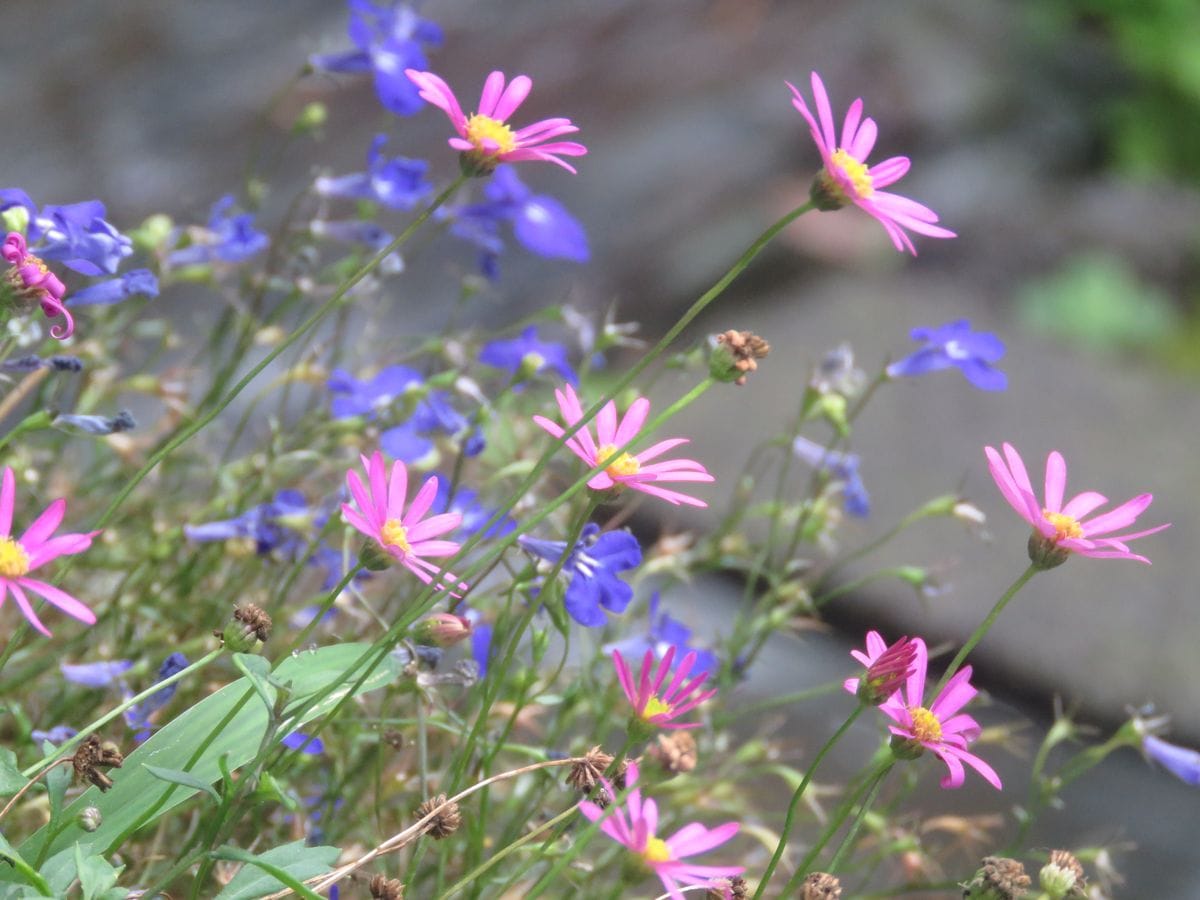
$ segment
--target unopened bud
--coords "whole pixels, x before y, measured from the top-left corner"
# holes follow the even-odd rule
[[[1053,850],[1050,855],[1050,860],[1039,872],[1039,886],[1054,900],[1070,897],[1080,897],[1085,896],[1086,881],[1083,868],[1075,856],[1064,850]]]
[[[242,606],[236,607],[230,621],[222,631],[214,631],[214,636],[220,637],[225,647],[234,652],[250,653],[256,651],[258,644],[266,641],[270,635],[272,624],[271,616],[255,604],[249,603]]]
[[[766,357],[771,349],[767,341],[749,331],[741,331],[729,330],[715,337],[709,360],[709,370],[712,377],[720,381],[740,385],[745,384],[749,373],[757,370],[757,360]]]
[[[326,123],[328,116],[327,106],[323,103],[316,101],[307,104],[302,108],[293,125],[293,132],[299,134],[317,131]]]
[[[418,622],[414,628],[414,639],[420,644],[445,648],[452,646],[469,637],[472,632],[472,624],[468,619],[449,613],[436,613]]]

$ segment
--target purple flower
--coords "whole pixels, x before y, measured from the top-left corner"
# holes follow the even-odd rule
[[[378,5],[367,0],[347,0],[351,15],[347,33],[357,49],[333,54],[318,54],[310,57],[309,62],[314,69],[327,72],[356,73],[373,72],[376,91],[382,105],[391,112],[405,116],[412,115],[424,107],[416,86],[403,74],[407,68],[424,69],[428,67],[424,48],[441,46],[443,36],[440,27],[434,22],[421,18],[410,6],[403,4]]]
[[[133,663],[127,659],[76,664],[61,663],[60,668],[65,679],[73,683],[92,688],[99,688],[111,686],[119,683],[120,676],[132,667]]]
[[[166,259],[170,266],[184,266],[212,263],[218,261],[228,263],[241,263],[263,250],[270,244],[267,235],[253,227],[254,216],[249,213],[234,215],[228,214],[235,202],[233,195],[225,195],[213,205],[207,229],[192,229],[192,245],[171,252]]]
[[[106,211],[104,204],[98,200],[62,205],[47,205],[40,212],[26,193],[19,189],[0,189],[0,212],[16,207],[24,207],[28,217],[28,239],[31,246],[36,245],[37,255],[44,260],[55,260],[84,275],[115,274],[122,259],[132,254],[132,241],[105,219]]]
[[[467,418],[452,407],[444,391],[430,391],[417,400],[409,417],[404,422],[380,432],[380,446],[389,456],[407,463],[421,460],[434,449],[433,435],[442,434],[462,439],[464,455],[475,456],[484,449],[484,440],[478,426],[472,427]],[[372,421],[387,412],[398,399],[411,392],[419,394],[425,388],[421,374],[404,366],[389,366],[367,381],[358,380],[342,369],[335,369],[326,384],[333,393],[332,413],[335,418],[363,416]]]
[[[311,232],[315,237],[329,239],[340,243],[362,245],[377,254],[394,241],[395,236],[374,222],[365,220],[313,220],[309,226]],[[398,274],[404,270],[403,258],[396,252],[391,252],[382,260],[379,269],[382,274],[391,275]]]
[[[1156,736],[1148,734],[1143,737],[1142,747],[1146,755],[1161,765],[1185,783],[1194,786],[1200,785],[1200,752],[1172,744]]]
[[[94,415],[70,414],[60,414],[55,417],[52,424],[57,427],[69,427],[96,436],[102,436],[132,430],[137,424],[131,413],[126,410],[121,410],[113,417]]]
[[[280,490],[272,501],[254,506],[234,518],[193,525],[183,525],[183,532],[189,540],[203,542],[239,539],[254,541],[256,553],[263,557],[279,549],[286,556],[293,556],[303,546],[295,530],[296,523],[312,515],[303,495],[296,490]],[[285,524],[284,519],[292,520]]]
[[[674,659],[682,659],[690,653],[694,654],[693,670],[698,673],[714,673],[719,667],[719,660],[713,652],[691,646],[692,630],[660,608],[660,595],[656,590],[651,597],[649,605],[649,629],[647,633],[604,645],[603,653],[611,655],[614,650],[629,658],[640,658],[648,651],[652,651],[657,658],[664,658],[668,650],[675,649]]]
[[[139,742],[148,738],[152,728],[150,716],[166,705],[177,691],[178,681],[157,691],[124,712],[124,718],[129,726],[137,731],[134,739]],[[182,653],[173,652],[163,660],[156,675],[155,684],[173,676],[186,668],[189,664],[187,659]],[[125,687],[124,692],[127,700],[134,693]]]
[[[480,361],[490,366],[507,370],[515,376],[527,377],[547,369],[552,369],[568,382],[578,386],[578,377],[568,362],[566,348],[560,344],[544,342],[538,338],[536,326],[530,326],[524,330],[519,338],[492,341],[484,345],[479,356]],[[513,390],[521,390],[522,384],[518,383]]]
[[[482,679],[486,675],[492,654],[492,642],[495,628],[490,624],[476,624],[473,628],[471,638],[471,649],[472,657],[477,664],[478,677]]]
[[[793,443],[793,450],[796,456],[814,468],[828,471],[841,485],[845,509],[848,514],[861,518],[869,517],[870,509],[869,497],[858,470],[861,458],[856,454],[832,451],[802,436],[798,436]]]
[[[309,755],[318,755],[324,752],[324,744],[320,739],[301,732],[297,731],[289,734],[281,739],[280,743],[288,749],[297,750]]]
[[[78,730],[66,725],[57,725],[46,731],[36,729],[32,730],[30,735],[33,740],[39,744],[47,742],[57,746],[74,737],[78,734]]]
[[[367,171],[336,177],[323,176],[316,179],[314,189],[319,196],[369,200],[394,209],[405,211],[415,208],[432,192],[432,186],[426,178],[428,163],[399,156],[389,159],[381,151],[389,138],[381,133],[373,141],[367,155]]]
[[[47,368],[57,371],[77,373],[82,371],[84,367],[82,362],[79,358],[72,356],[55,356],[44,358],[33,355],[29,355],[6,360],[0,365],[3,369],[29,372],[41,368]]]
[[[618,577],[619,572],[636,568],[642,562],[642,552],[637,540],[629,531],[619,530],[601,533],[598,524],[588,523],[563,565],[560,573],[568,582],[564,600],[565,609],[579,623],[588,627],[603,626],[608,621],[603,609],[616,614],[623,613],[633,598],[633,589]],[[566,551],[567,542],[542,540],[523,535],[517,541],[525,551],[551,564],[556,564]]]
[[[70,294],[67,299],[71,306],[92,305],[107,305],[117,303],[133,295],[144,295],[152,298],[158,296],[159,288],[156,276],[148,269],[135,269],[114,278],[92,284]]]
[[[972,331],[968,320],[963,319],[934,328],[916,328],[911,331],[911,339],[925,342],[925,346],[906,357],[887,366],[888,377],[916,376],[956,366],[973,386],[985,391],[1001,391],[1007,388],[1007,375],[993,366],[1006,352],[1002,341],[993,333]]]
[[[582,263],[589,259],[589,247],[583,226],[555,199],[546,195],[535,195],[519,178],[510,164],[497,167],[484,189],[486,202],[460,206],[452,210],[451,233],[475,244],[482,250],[481,269],[490,279],[496,277],[498,257],[505,247],[499,236],[500,223],[511,223],[516,240],[530,251],[545,258],[560,258]]]
[[[451,499],[450,494],[451,479],[434,471],[438,479],[437,492],[430,508],[432,513],[456,513],[462,517],[458,530],[465,536],[470,536],[480,531],[492,517],[495,511],[484,506],[478,499],[478,494],[469,488],[459,486]],[[512,531],[516,526],[516,521],[507,515],[484,531],[484,536],[491,538],[502,536]]]

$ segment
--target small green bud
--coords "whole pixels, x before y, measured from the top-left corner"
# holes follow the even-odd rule
[[[1064,850],[1053,850],[1050,855],[1050,860],[1039,872],[1039,884],[1042,890],[1055,900],[1062,900],[1062,898],[1083,896],[1086,883],[1082,866],[1072,854]]]
[[[24,206],[14,205],[0,212],[0,220],[6,233],[14,231],[24,234],[29,226],[29,212]]]
[[[299,134],[315,132],[325,125],[328,117],[328,111],[325,103],[314,101],[305,105],[298,115],[293,125],[293,132]]]
[[[1059,546],[1055,539],[1046,537],[1039,532],[1035,531],[1030,534],[1027,547],[1029,557],[1034,566],[1040,570],[1048,570],[1064,564],[1071,555],[1070,551]]]
[[[541,662],[544,658],[549,648],[550,642],[550,632],[546,629],[539,629],[534,631],[532,639],[532,658],[535,665]]]
[[[813,408],[812,415],[825,418],[835,429],[841,437],[849,437],[850,429],[847,416],[848,410],[848,404],[846,399],[843,395],[836,393],[827,393],[820,396]]]
[[[436,613],[418,622],[414,628],[414,638],[419,644],[444,648],[452,646],[470,636],[472,632],[471,622],[465,618],[449,613]]]

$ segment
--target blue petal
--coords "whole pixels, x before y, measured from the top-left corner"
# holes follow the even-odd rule
[[[109,686],[117,682],[122,674],[131,668],[132,662],[128,660],[113,660],[79,664],[60,664],[60,670],[68,681],[88,687],[100,688]]]
[[[513,221],[514,233],[518,241],[529,250],[546,258],[561,258],[579,262],[586,262],[590,255],[585,229],[555,198],[542,195],[531,198],[521,205],[519,212]]]
[[[606,624],[607,618],[601,608],[600,586],[595,579],[590,579],[580,576],[571,579],[565,594],[564,605],[568,613],[578,622],[587,627],[599,627]]]

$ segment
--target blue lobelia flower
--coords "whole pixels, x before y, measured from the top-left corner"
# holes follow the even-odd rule
[[[57,725],[48,730],[42,730],[36,729],[32,730],[30,736],[39,746],[45,741],[57,746],[74,737],[78,734],[78,731],[72,727],[65,725]]]
[[[131,430],[137,427],[136,421],[128,410],[119,410],[116,416],[110,417],[98,415],[72,414],[59,414],[53,419],[51,424],[56,427],[65,427],[96,436],[103,436]]]
[[[607,621],[604,609],[620,615],[627,608],[633,596],[632,587],[618,577],[619,572],[636,568],[642,562],[642,552],[637,540],[629,531],[619,530],[601,533],[598,525],[588,522],[559,572],[568,582],[564,600],[565,609],[580,624],[590,627],[603,626]],[[523,535],[517,541],[525,551],[551,564],[556,564],[566,551],[567,542],[542,540]]]
[[[194,230],[194,242],[189,246],[171,252],[166,258],[170,266],[182,266],[204,264],[216,262],[235,263],[243,262],[265,249],[270,242],[266,234],[255,229],[253,224],[254,216],[248,212],[231,216],[230,211],[235,203],[233,195],[225,195],[212,206],[207,229]]]
[[[479,500],[476,492],[460,485],[451,499],[450,494],[451,479],[434,471],[433,474],[438,479],[437,490],[430,509],[430,513],[457,513],[463,517],[457,530],[465,536],[470,536],[479,532],[494,514],[494,510],[485,507]],[[484,532],[484,536],[490,538],[502,536],[512,531],[516,526],[515,520],[508,516],[504,516]]]
[[[649,629],[647,633],[604,645],[603,650],[607,655],[616,650],[629,659],[640,659],[651,649],[660,660],[671,647],[675,647],[674,663],[676,664],[691,651],[697,654],[693,666],[693,673],[714,672],[719,668],[719,661],[716,655],[708,650],[691,646],[692,630],[660,608],[660,595],[657,591],[652,594],[649,606]]]
[[[391,112],[405,116],[413,115],[426,106],[418,93],[418,89],[404,74],[405,69],[412,68],[423,71],[429,68],[424,47],[438,47],[443,39],[441,28],[435,23],[420,17],[410,5],[394,3],[383,5],[363,0],[347,0],[351,15],[347,33],[357,49],[340,53],[312,55],[308,61],[314,69],[327,72],[356,73],[373,72],[376,91],[382,105]]]
[[[959,320],[936,328],[914,328],[910,335],[913,340],[924,341],[925,346],[906,357],[889,365],[886,370],[889,377],[915,376],[956,366],[973,386],[985,391],[1001,391],[1007,388],[1007,375],[992,366],[1005,354],[1005,344],[993,333],[972,331],[968,320]]]
[[[120,677],[134,665],[130,660],[111,660],[77,664],[60,663],[60,669],[65,679],[73,683],[88,687],[97,688],[106,687],[120,683]]]
[[[362,245],[376,254],[393,242],[395,236],[374,222],[365,220],[344,220],[332,221],[319,219],[311,221],[309,227],[311,232],[315,237],[328,239],[341,243]],[[398,252],[393,251],[383,258],[378,269],[381,273],[387,275],[396,275],[404,270],[403,259]]]
[[[482,251],[480,266],[486,277],[495,278],[498,273],[498,257],[505,246],[499,235],[501,223],[510,223],[517,241],[530,251],[545,258],[559,258],[579,262],[586,262],[590,255],[585,229],[560,203],[548,195],[535,195],[517,176],[512,166],[502,165],[497,167],[484,189],[486,200],[480,203],[463,205],[451,209],[448,215],[452,218],[451,233],[478,246]]]
[[[1200,752],[1172,744],[1156,736],[1147,734],[1143,738],[1143,749],[1145,753],[1185,783],[1193,786],[1200,785]]]
[[[30,246],[42,259],[59,261],[69,268],[85,275],[115,274],[122,259],[132,254],[132,241],[106,220],[106,209],[102,202],[95,200],[63,205],[47,205],[39,211],[27,194],[19,189],[0,189],[0,212],[16,207],[24,207],[28,221],[28,238]]]
[[[67,295],[66,300],[71,307],[86,305],[108,305],[120,302],[130,296],[141,295],[153,298],[158,296],[159,288],[157,279],[153,273],[146,269],[134,269],[114,278],[92,284]]]
[[[471,651],[472,657],[477,664],[477,674],[480,679],[485,677],[491,660],[492,652],[492,642],[495,628],[490,623],[474,624],[471,637]]]
[[[798,436],[793,443],[793,450],[796,456],[814,468],[828,471],[832,477],[841,483],[845,510],[850,515],[861,518],[869,517],[870,509],[870,502],[868,493],[859,473],[860,458],[857,454],[832,451],[802,436]]]
[[[282,738],[279,742],[286,748],[300,751],[305,754],[312,755],[321,755],[324,751],[324,745],[320,738],[311,736],[303,732],[295,731]]]
[[[568,361],[566,348],[559,344],[541,341],[538,337],[536,326],[528,326],[518,338],[492,341],[484,345],[479,355],[479,360],[487,365],[507,370],[515,376],[527,377],[548,368],[553,370],[572,385],[578,386],[578,378]],[[519,382],[513,389],[518,391],[522,386]]]
[[[152,727],[149,717],[167,704],[177,691],[178,681],[157,691],[124,712],[124,718],[129,726],[137,731],[134,739],[140,743],[149,737]],[[173,676],[188,666],[188,660],[182,653],[173,652],[163,660],[156,675],[155,684]],[[124,692],[127,699],[133,696],[133,692],[125,687]]]
[[[393,209],[405,211],[412,210],[432,193],[432,185],[427,179],[428,163],[399,156],[389,159],[383,153],[383,147],[389,138],[381,133],[374,138],[367,156],[367,171],[337,177],[323,176],[316,179],[314,189],[319,196],[338,197],[373,201]]]
[[[189,540],[203,542],[239,539],[253,541],[257,555],[265,556],[277,551],[286,557],[292,557],[303,548],[303,543],[294,528],[298,521],[312,516],[303,494],[294,490],[280,490],[272,501],[254,506],[234,518],[193,525],[183,525],[183,532]]]
[[[409,417],[404,422],[380,432],[380,445],[387,454],[406,463],[418,461],[427,456],[435,447],[431,436],[442,434],[462,439],[464,455],[475,456],[484,449],[484,439],[478,426],[472,427],[468,419],[453,407],[446,392],[433,390],[417,400]],[[367,381],[356,379],[343,369],[335,369],[326,383],[333,394],[332,411],[334,418],[363,416],[370,420],[376,419],[407,393],[424,391],[424,380],[418,371],[402,366],[389,366]]]

